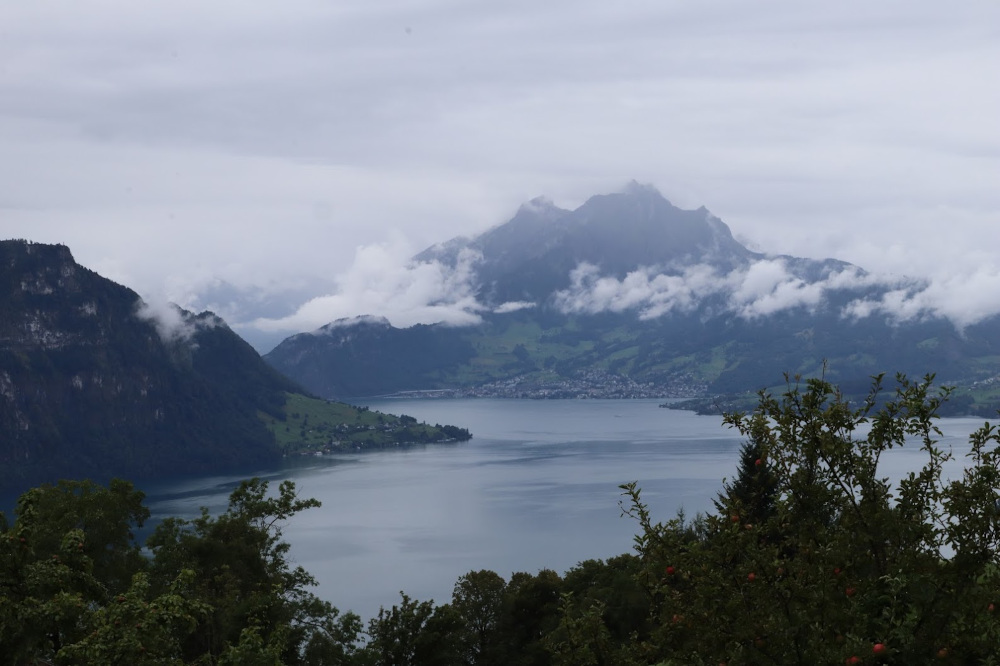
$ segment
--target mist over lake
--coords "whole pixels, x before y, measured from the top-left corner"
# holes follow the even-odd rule
[[[710,509],[725,477],[734,475],[742,439],[717,417],[659,408],[657,400],[465,400],[391,400],[365,401],[374,410],[408,414],[428,423],[454,423],[470,429],[475,437],[471,442],[366,453],[289,459],[276,468],[255,472],[275,482],[287,478],[295,482],[301,496],[318,498],[324,506],[297,515],[285,530],[293,562],[306,568],[319,582],[318,594],[343,610],[353,610],[367,618],[398,601],[400,589],[414,598],[448,602],[455,579],[470,570],[491,569],[507,578],[514,571],[536,572],[547,567],[561,573],[581,560],[614,556],[631,550],[636,527],[631,519],[621,517],[619,484],[637,480],[656,520],[668,520],[682,507],[688,517]],[[205,505],[213,512],[224,510],[229,492],[241,477],[204,477],[146,487],[154,521],[169,515],[192,517]],[[982,419],[941,419],[944,445],[954,445],[957,459],[947,472],[959,472],[968,435]],[[923,456],[916,446],[889,453],[882,461],[882,472],[893,479],[922,464]]]

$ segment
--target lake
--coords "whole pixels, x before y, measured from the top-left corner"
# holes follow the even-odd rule
[[[631,550],[636,527],[631,519],[621,517],[619,484],[637,480],[656,520],[668,520],[682,508],[689,517],[709,509],[725,478],[734,474],[742,438],[722,425],[720,417],[659,408],[657,400],[557,400],[549,401],[484,399],[412,400],[366,401],[373,410],[408,414],[428,423],[450,423],[471,429],[475,439],[464,443],[433,445],[401,450],[290,459],[275,469],[259,470],[258,475],[272,480],[293,479],[302,497],[317,497],[324,506],[298,514],[284,530],[294,563],[303,566],[319,580],[317,594],[343,610],[350,609],[367,618],[398,601],[400,590],[419,600],[449,601],[455,578],[471,570],[491,569],[508,578],[512,572],[551,568],[561,573],[583,559],[610,557]],[[239,478],[214,476],[146,487],[154,517],[197,515],[201,505],[220,512]],[[948,473],[959,472],[968,433],[981,424],[982,419],[941,419],[944,441],[954,445],[958,459]],[[890,452],[883,460],[883,472],[894,479],[919,466],[923,459],[917,447]]]

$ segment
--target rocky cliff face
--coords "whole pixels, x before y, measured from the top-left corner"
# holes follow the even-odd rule
[[[285,391],[296,387],[264,364],[252,349],[211,313],[196,315],[177,309],[154,314],[135,293],[77,264],[66,246],[2,240],[0,250],[0,487],[18,487],[62,477],[145,477],[207,471],[257,464],[277,457],[272,436],[257,417],[260,411],[276,413],[284,403]]]

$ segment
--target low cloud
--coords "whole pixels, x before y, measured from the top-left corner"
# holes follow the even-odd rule
[[[849,304],[844,311],[845,316],[860,318],[883,315],[900,322],[939,317],[948,318],[959,330],[1000,313],[1000,269],[990,266],[984,266],[960,275],[940,276],[929,281],[893,289],[876,298],[857,299]]]
[[[536,303],[525,301],[508,301],[494,308],[493,312],[497,314],[501,314],[513,312],[536,307]]]
[[[635,310],[641,319],[650,319],[673,313],[687,313],[696,310],[710,297],[719,300],[727,311],[746,319],[752,319],[795,308],[814,310],[822,305],[830,292],[854,289],[860,290],[877,285],[896,284],[891,278],[875,277],[853,266],[830,271],[821,280],[809,281],[795,274],[784,258],[758,260],[747,267],[722,274],[706,263],[681,268],[675,273],[663,273],[647,266],[628,273],[622,280],[612,276],[601,276],[596,266],[582,262],[571,274],[571,287],[554,293],[554,303],[562,312],[592,314]],[[867,316],[880,311],[877,304],[867,304],[859,301],[843,313],[847,316]],[[888,302],[882,312],[896,316],[896,310]]]
[[[983,267],[961,277],[920,281],[896,276],[870,273],[851,265],[833,264],[817,277],[804,270],[801,260],[772,256],[727,273],[705,263],[668,269],[641,267],[621,277],[602,275],[598,266],[583,262],[570,272],[568,288],[554,292],[547,303],[566,314],[633,313],[642,320],[693,312],[705,307],[715,315],[726,313],[750,320],[796,309],[812,312],[837,305],[839,317],[858,319],[879,316],[897,324],[921,318],[945,317],[961,329],[1000,312],[1000,270]],[[482,256],[465,249],[454,266],[436,262],[412,262],[408,246],[399,242],[359,247],[349,268],[334,280],[334,292],[309,300],[288,317],[256,319],[251,325],[259,331],[280,334],[313,330],[337,320],[348,320],[363,315],[384,318],[397,327],[436,323],[460,326],[479,324],[483,312],[508,313],[543,305],[526,301],[510,301],[491,308],[476,300],[477,268]],[[157,319],[166,332],[176,329],[178,317],[168,311]]]
[[[135,315],[140,319],[153,323],[161,340],[165,343],[169,344],[177,342],[191,342],[197,332],[225,325],[224,321],[214,315],[206,314],[196,316],[184,310],[175,304],[167,302],[148,302],[140,299],[137,303]]]
[[[262,318],[253,322],[253,326],[264,331],[297,331],[312,330],[336,320],[365,315],[383,317],[399,328],[422,323],[443,323],[453,325],[470,325],[479,323],[484,306],[477,301],[474,288],[475,266],[482,256],[467,249],[461,253],[454,267],[437,262],[414,262],[409,259],[410,250],[403,242],[362,246],[357,249],[351,266],[334,280],[334,292],[311,299],[290,316],[272,319]]]
[[[891,279],[887,277],[873,276],[851,265],[841,270],[831,270],[819,281],[807,281],[790,270],[785,260],[778,258],[754,262],[747,269],[731,272],[725,279],[731,309],[741,317],[748,319],[771,315],[788,309],[803,308],[813,311],[820,307],[830,292],[846,290],[858,290],[877,285],[885,286]]]
[[[687,312],[697,308],[703,298],[717,292],[720,287],[720,279],[711,266],[699,265],[687,267],[678,275],[657,274],[653,269],[643,267],[629,273],[621,280],[614,277],[600,276],[598,268],[593,264],[581,263],[570,273],[571,285],[567,290],[557,291],[553,296],[556,307],[564,313],[576,313],[595,314],[608,311],[619,313],[635,309],[641,318],[654,318],[673,312]]]

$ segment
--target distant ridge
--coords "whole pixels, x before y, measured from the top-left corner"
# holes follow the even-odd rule
[[[414,256],[414,262],[434,262],[471,276],[467,286],[476,299],[480,324],[461,328],[442,326],[339,328],[334,336],[298,335],[281,343],[264,359],[320,395],[373,395],[405,390],[449,389],[458,395],[549,396],[686,396],[749,391],[781,385],[784,374],[810,376],[825,373],[828,379],[864,390],[873,374],[903,372],[914,374],[937,373],[940,380],[974,382],[1000,380],[1000,317],[957,330],[950,321],[927,310],[905,318],[893,315],[893,304],[925,287],[921,282],[904,278],[876,279],[862,268],[834,258],[814,259],[751,251],[734,238],[728,226],[705,207],[685,211],[671,204],[655,187],[632,182],[622,192],[592,196],[575,210],[562,209],[543,197],[530,200],[508,221],[472,238],[456,238],[433,246]],[[992,402],[977,404],[980,410],[992,409]]]

